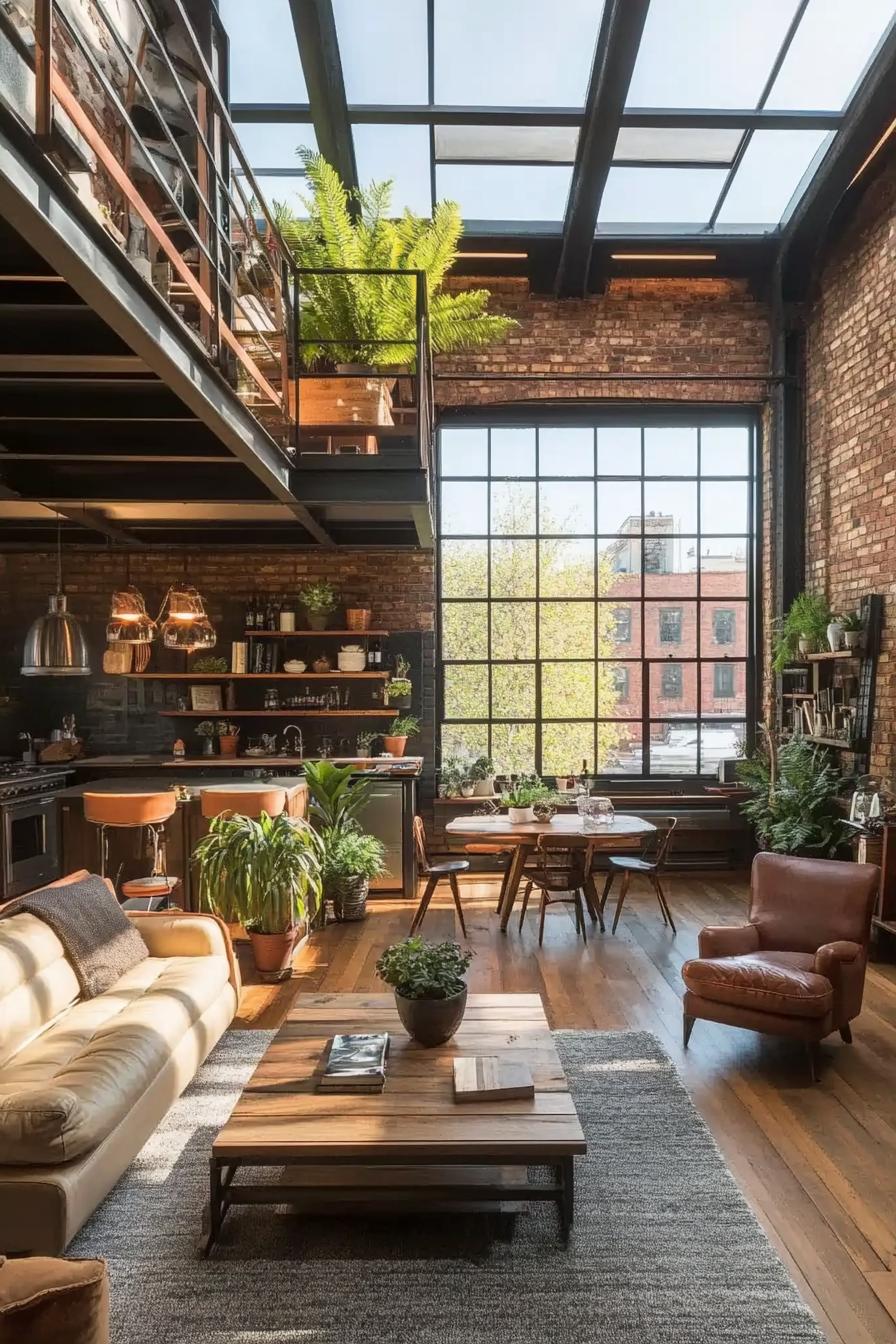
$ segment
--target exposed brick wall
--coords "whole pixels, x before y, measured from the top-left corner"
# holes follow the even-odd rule
[[[896,163],[892,162],[870,185],[848,229],[828,250],[817,276],[807,319],[807,416],[806,587],[825,593],[835,610],[853,610],[863,593],[882,592],[886,599],[884,640],[877,684],[876,718],[870,769],[891,778],[896,746],[896,674],[894,630],[896,623],[896,298]]]

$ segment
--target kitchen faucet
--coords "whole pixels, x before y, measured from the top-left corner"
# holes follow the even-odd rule
[[[288,724],[282,730],[282,734],[284,741],[284,746],[283,750],[284,754],[300,757],[304,757],[304,742],[302,729],[298,725],[292,724]],[[287,735],[291,732],[294,734],[292,750],[290,750],[289,740]]]

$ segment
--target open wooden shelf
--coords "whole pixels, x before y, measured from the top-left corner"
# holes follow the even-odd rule
[[[304,629],[287,632],[283,631],[259,630],[244,630],[245,638],[292,639],[310,637],[353,637],[358,639],[372,637],[381,638],[388,637],[389,632],[382,630],[372,630],[358,631],[331,629],[321,630]]]
[[[127,679],[148,680],[208,681],[213,682],[226,680],[240,681],[244,680],[265,681],[275,680],[296,681],[309,679],[334,680],[374,679],[387,680],[391,674],[387,672],[370,671],[356,672],[343,672],[336,670],[331,672],[317,673],[313,672],[293,673],[280,672],[272,673],[240,673],[148,672],[123,674]]]
[[[157,712],[163,717],[181,717],[205,719],[236,719],[248,717],[299,717],[314,718],[337,717],[349,718],[372,717],[381,717],[394,718],[400,711],[396,708],[326,710],[326,709],[286,709],[275,710],[253,709],[190,710],[170,710],[162,709]]]
[[[839,650],[833,652],[829,651],[804,655],[808,663],[841,660],[860,660],[865,656],[861,649],[855,650]]]
[[[804,740],[820,745],[854,752],[858,752],[861,748],[857,743],[845,740],[804,734]]]

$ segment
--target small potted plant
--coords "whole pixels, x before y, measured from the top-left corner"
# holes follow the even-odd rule
[[[331,616],[339,604],[339,598],[336,588],[325,579],[308,585],[300,591],[300,596],[308,618],[309,627],[313,630],[326,630]]]
[[[402,757],[405,752],[408,737],[415,735],[420,731],[420,721],[416,716],[410,715],[398,716],[392,723],[389,733],[383,735],[384,751],[394,757]]]
[[[471,775],[466,775],[461,779],[460,790],[461,797],[466,798],[473,798],[475,790],[475,783]]]
[[[412,682],[408,676],[410,668],[408,663],[400,654],[396,659],[395,674],[386,686],[386,696],[389,704],[398,708],[410,708],[412,701]]]
[[[363,731],[358,733],[356,740],[356,750],[359,758],[370,758],[373,754],[372,749],[374,742],[378,739],[379,734],[368,731]]]
[[[502,797],[502,803],[508,807],[508,819],[514,825],[532,822],[535,820],[534,803],[545,801],[551,797],[551,791],[536,775],[528,776],[523,775],[517,779]]]
[[[454,942],[430,943],[417,935],[387,948],[376,963],[377,975],[393,988],[398,1015],[409,1035],[423,1046],[437,1046],[449,1040],[460,1026],[466,1006],[467,988],[464,977],[473,956]]]
[[[225,812],[209,821],[209,833],[200,839],[192,854],[199,867],[200,899],[227,923],[241,922],[250,937],[257,971],[280,978],[288,974],[300,922],[309,919],[321,901],[322,841],[307,823],[282,814],[273,818],[264,813],[257,819]]]
[[[202,746],[201,755],[209,757],[214,755],[214,747],[213,740],[217,733],[217,726],[215,722],[211,720],[202,720],[196,725],[195,732],[202,742]]]
[[[843,641],[847,650],[854,651],[860,647],[864,628],[864,624],[860,613],[854,611],[846,614],[842,617]]]
[[[439,771],[439,797],[459,797],[462,783],[469,773],[469,767],[465,758],[458,756],[446,756]]]
[[[773,664],[774,670],[780,673],[798,653],[803,656],[822,649],[827,637],[828,626],[831,621],[831,611],[828,602],[820,595],[802,592],[795,598],[783,619],[779,622],[774,649]]]
[[[237,724],[221,720],[215,725],[219,743],[219,752],[222,757],[236,757],[238,749],[238,741],[240,730]]]
[[[470,774],[474,784],[474,796],[483,797],[493,797],[495,790],[495,768],[492,759],[487,756],[481,756],[472,762],[470,769]]]
[[[357,921],[365,918],[370,879],[381,873],[384,868],[385,849],[382,843],[372,835],[353,828],[338,827],[322,835],[324,849],[322,871],[324,896],[332,901],[334,918],[339,922]]]
[[[831,652],[836,652],[840,650],[844,632],[844,619],[840,614],[832,613],[830,620],[826,628],[826,635]]]

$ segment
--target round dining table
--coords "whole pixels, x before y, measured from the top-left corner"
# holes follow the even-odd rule
[[[499,909],[501,931],[506,931],[527,861],[536,849],[539,837],[546,835],[568,844],[570,848],[589,848],[593,851],[631,850],[655,833],[656,827],[644,818],[625,814],[616,814],[611,822],[602,824],[586,823],[578,814],[556,814],[549,822],[511,823],[507,815],[487,816],[467,816],[453,818],[445,826],[446,833],[472,843],[494,845],[511,851],[511,858],[503,879]],[[595,887],[591,864],[587,862],[583,875],[583,889],[591,918],[603,925],[600,901]]]

